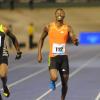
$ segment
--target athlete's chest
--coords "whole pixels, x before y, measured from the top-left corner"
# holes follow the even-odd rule
[[[55,26],[51,27],[50,26],[49,32],[49,36],[53,38],[53,37],[57,38],[62,37],[66,37],[68,34],[68,28],[63,26],[59,28]]]
[[[60,41],[58,42],[63,41],[65,41],[66,40],[68,36],[68,32],[67,29],[63,28],[58,30],[59,29],[53,28],[51,30],[50,28],[49,35],[49,39],[53,41]]]

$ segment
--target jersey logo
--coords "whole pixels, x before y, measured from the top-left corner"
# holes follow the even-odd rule
[[[59,32],[62,34],[65,32],[63,31]]]
[[[67,70],[63,69],[62,69],[63,72]]]

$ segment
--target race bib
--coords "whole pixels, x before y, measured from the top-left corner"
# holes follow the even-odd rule
[[[53,47],[52,53],[55,54],[64,55],[65,53],[65,44],[55,44],[54,42]]]
[[[0,48],[1,46],[1,35],[0,37]]]

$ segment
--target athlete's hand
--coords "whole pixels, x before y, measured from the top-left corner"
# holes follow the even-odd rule
[[[75,38],[74,43],[77,47],[79,44],[79,43],[78,39],[76,39]]]
[[[79,41],[76,41],[76,46],[78,46],[79,45]]]
[[[21,50],[20,52],[17,52],[15,59],[18,60],[21,58],[22,54]]]
[[[42,61],[42,54],[39,54],[38,57],[38,62],[41,63]]]

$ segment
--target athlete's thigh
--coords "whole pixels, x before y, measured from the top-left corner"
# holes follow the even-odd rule
[[[8,72],[8,65],[4,63],[0,64],[0,76],[2,77],[7,76]]]
[[[61,75],[61,80],[67,82],[67,81],[69,77],[69,67],[68,56],[66,55],[64,55],[62,59],[62,65],[60,69],[59,68],[60,77]]]
[[[8,61],[9,53],[8,52],[4,47],[2,52],[0,52],[0,64],[7,64],[8,66]]]
[[[58,66],[57,57],[51,57],[53,58],[49,58],[49,62],[48,63],[50,76],[52,79],[57,79],[58,75]]]
[[[61,71],[63,70],[59,70],[60,76],[63,83],[63,81],[67,82],[69,78],[69,74],[67,70]]]
[[[64,55],[62,59],[62,65],[60,69],[61,72],[66,72],[64,73],[69,74],[69,63],[68,56],[66,55]]]
[[[1,57],[0,62],[0,76],[4,76],[7,75],[8,71],[8,57],[4,56],[6,57]]]
[[[2,63],[1,65],[0,63],[0,69],[4,70],[8,70],[8,65],[6,63]]]

